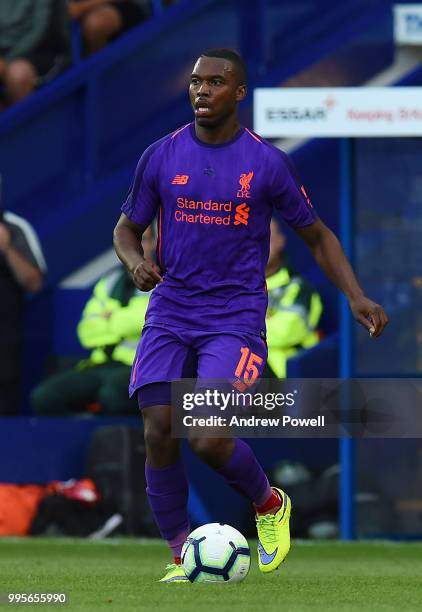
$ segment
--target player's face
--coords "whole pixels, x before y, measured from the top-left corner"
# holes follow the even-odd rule
[[[246,86],[238,84],[238,77],[232,63],[226,59],[216,58],[200,57],[194,67],[190,80],[189,95],[197,124],[206,127],[213,127],[221,124],[230,116],[236,113],[237,105],[246,95]]]

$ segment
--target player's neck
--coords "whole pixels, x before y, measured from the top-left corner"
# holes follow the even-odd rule
[[[232,140],[241,128],[236,116],[233,120],[225,122],[224,124],[210,127],[199,126],[195,120],[195,134],[198,139],[207,144],[223,144]]]

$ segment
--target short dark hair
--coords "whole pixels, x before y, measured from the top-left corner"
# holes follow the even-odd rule
[[[218,49],[212,49],[202,52],[201,56],[213,58],[220,58],[225,59],[229,61],[233,64],[237,71],[239,79],[239,84],[247,84],[247,68],[245,63],[241,56],[236,52],[230,49],[220,48]]]

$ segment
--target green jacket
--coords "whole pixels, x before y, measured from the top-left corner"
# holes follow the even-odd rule
[[[286,378],[286,360],[303,348],[309,348],[318,343],[319,337],[316,331],[323,308],[319,294],[313,290],[304,278],[299,276],[292,276],[286,267],[282,267],[274,274],[266,279],[268,292],[268,306],[266,320],[268,352],[268,364],[278,378]]]
[[[92,349],[89,359],[80,362],[79,367],[83,367],[105,363],[110,360],[132,365],[141,330],[143,326],[150,294],[141,292],[134,286],[131,278],[122,266],[113,270],[98,281],[94,288],[92,296],[86,304],[76,331],[80,342],[84,348]]]
[[[44,39],[48,33],[54,33],[53,39],[49,40],[52,51],[66,56],[70,59],[71,55],[70,38],[70,21],[67,14],[67,0],[0,0],[0,53],[7,61],[24,56],[35,49]]]

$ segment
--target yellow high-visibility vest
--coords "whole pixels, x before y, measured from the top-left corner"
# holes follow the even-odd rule
[[[133,284],[133,293],[125,305],[120,299],[115,297],[118,283],[132,283],[123,267],[113,270],[98,281],[94,288],[92,296],[85,305],[80,322],[77,327],[77,334],[82,347],[92,350],[87,362],[81,362],[80,366],[93,365],[98,365],[111,360],[121,362],[127,365],[132,364],[142,328],[144,324],[150,293],[141,292]]]
[[[286,378],[286,360],[303,348],[309,348],[318,343],[319,337],[316,328],[319,322],[323,308],[319,294],[311,288],[308,282],[302,276],[291,276],[287,268],[283,267],[266,279],[268,292],[268,306],[266,320],[268,352],[268,364],[278,378]]]

